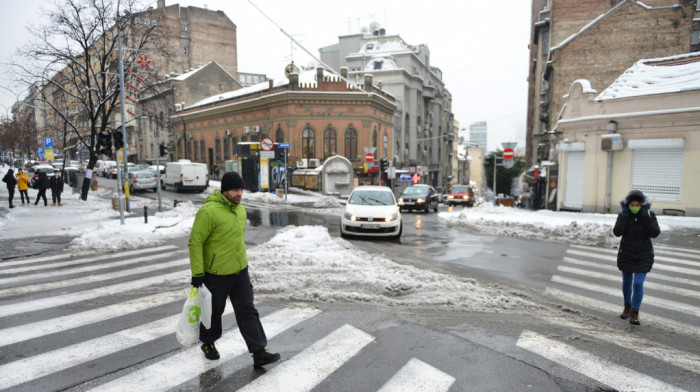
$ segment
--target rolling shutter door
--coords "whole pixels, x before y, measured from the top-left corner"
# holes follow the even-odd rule
[[[565,197],[563,205],[568,208],[582,209],[583,205],[584,185],[584,170],[585,152],[581,151],[572,151],[567,153],[566,176],[566,182]]]
[[[633,149],[631,189],[639,190],[654,201],[677,202],[681,202],[680,198],[683,170],[684,149],[662,148],[658,149]]]

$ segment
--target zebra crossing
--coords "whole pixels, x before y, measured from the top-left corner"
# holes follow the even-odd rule
[[[214,362],[204,359],[198,345],[183,348],[174,339],[174,329],[189,286],[189,262],[181,248],[173,246],[160,246],[140,250],[106,254],[58,255],[0,262],[0,390],[74,390],[115,391],[136,390],[153,391],[207,389],[217,384],[207,380],[212,371],[231,375],[251,367],[249,353],[236,327],[228,329],[217,343],[222,358]],[[335,373],[375,341],[376,337],[349,323],[331,329],[322,337],[239,388],[244,391],[310,391]],[[456,382],[454,377],[417,358],[399,359],[406,363],[394,374],[388,376],[380,391],[447,391]],[[281,335],[293,334],[307,323],[324,324],[316,320],[324,312],[312,306],[298,304],[281,306],[261,316],[269,340],[273,342]],[[233,322],[230,302],[225,312],[225,320]]]
[[[700,390],[700,349],[700,290],[700,250],[666,246],[656,246],[655,263],[644,284],[644,296],[640,313],[641,327],[630,327],[627,321],[617,318],[622,308],[621,276],[616,264],[617,250],[586,246],[572,245],[567,250],[544,292],[548,298],[574,305],[596,315],[597,319],[588,323],[564,313],[549,317],[547,321],[554,327],[564,327],[591,341],[607,343],[614,351],[619,350],[621,356],[629,358],[641,357],[646,361],[655,361],[659,367],[668,366],[691,372],[694,382],[681,386],[659,379],[664,376],[663,371],[655,378],[618,363],[598,353],[588,351],[572,344],[559,337],[551,337],[537,332],[526,330],[521,333],[515,345],[557,365],[576,372],[615,389],[627,391],[669,391]],[[668,333],[677,338],[664,339],[672,342],[681,342],[671,347],[660,338]]]

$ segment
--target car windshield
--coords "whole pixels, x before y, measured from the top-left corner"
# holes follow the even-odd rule
[[[153,176],[153,174],[149,172],[138,172],[140,173],[135,173],[135,176],[138,178],[152,178]]]
[[[386,191],[357,191],[353,192],[347,204],[362,205],[394,205],[395,202],[390,192]]]
[[[451,191],[454,193],[467,193],[469,192],[469,188],[467,187],[463,187],[455,186],[454,188],[453,186]]]
[[[416,187],[415,186],[407,188],[403,191],[403,195],[423,195],[428,193],[428,187]]]

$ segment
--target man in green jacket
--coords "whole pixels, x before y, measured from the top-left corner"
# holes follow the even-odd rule
[[[217,360],[220,356],[214,344],[222,335],[222,318],[228,296],[233,306],[237,324],[250,353],[253,353],[254,367],[258,368],[280,360],[280,354],[266,351],[267,339],[254,304],[253,289],[248,272],[248,262],[244,240],[247,217],[245,209],[240,203],[245,182],[237,172],[227,172],[221,179],[221,191],[216,191],[208,197],[196,215],[188,245],[189,249],[192,274],[192,286],[199,287],[204,284],[212,294],[212,309],[211,328],[207,329],[200,323],[200,334],[201,348],[207,359]]]

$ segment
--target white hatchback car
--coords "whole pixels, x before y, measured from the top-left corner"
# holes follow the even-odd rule
[[[341,236],[357,235],[379,237],[389,237],[400,238],[402,231],[402,222],[401,215],[394,196],[390,188],[382,186],[359,186],[354,189],[349,198],[342,216],[340,226]]]

